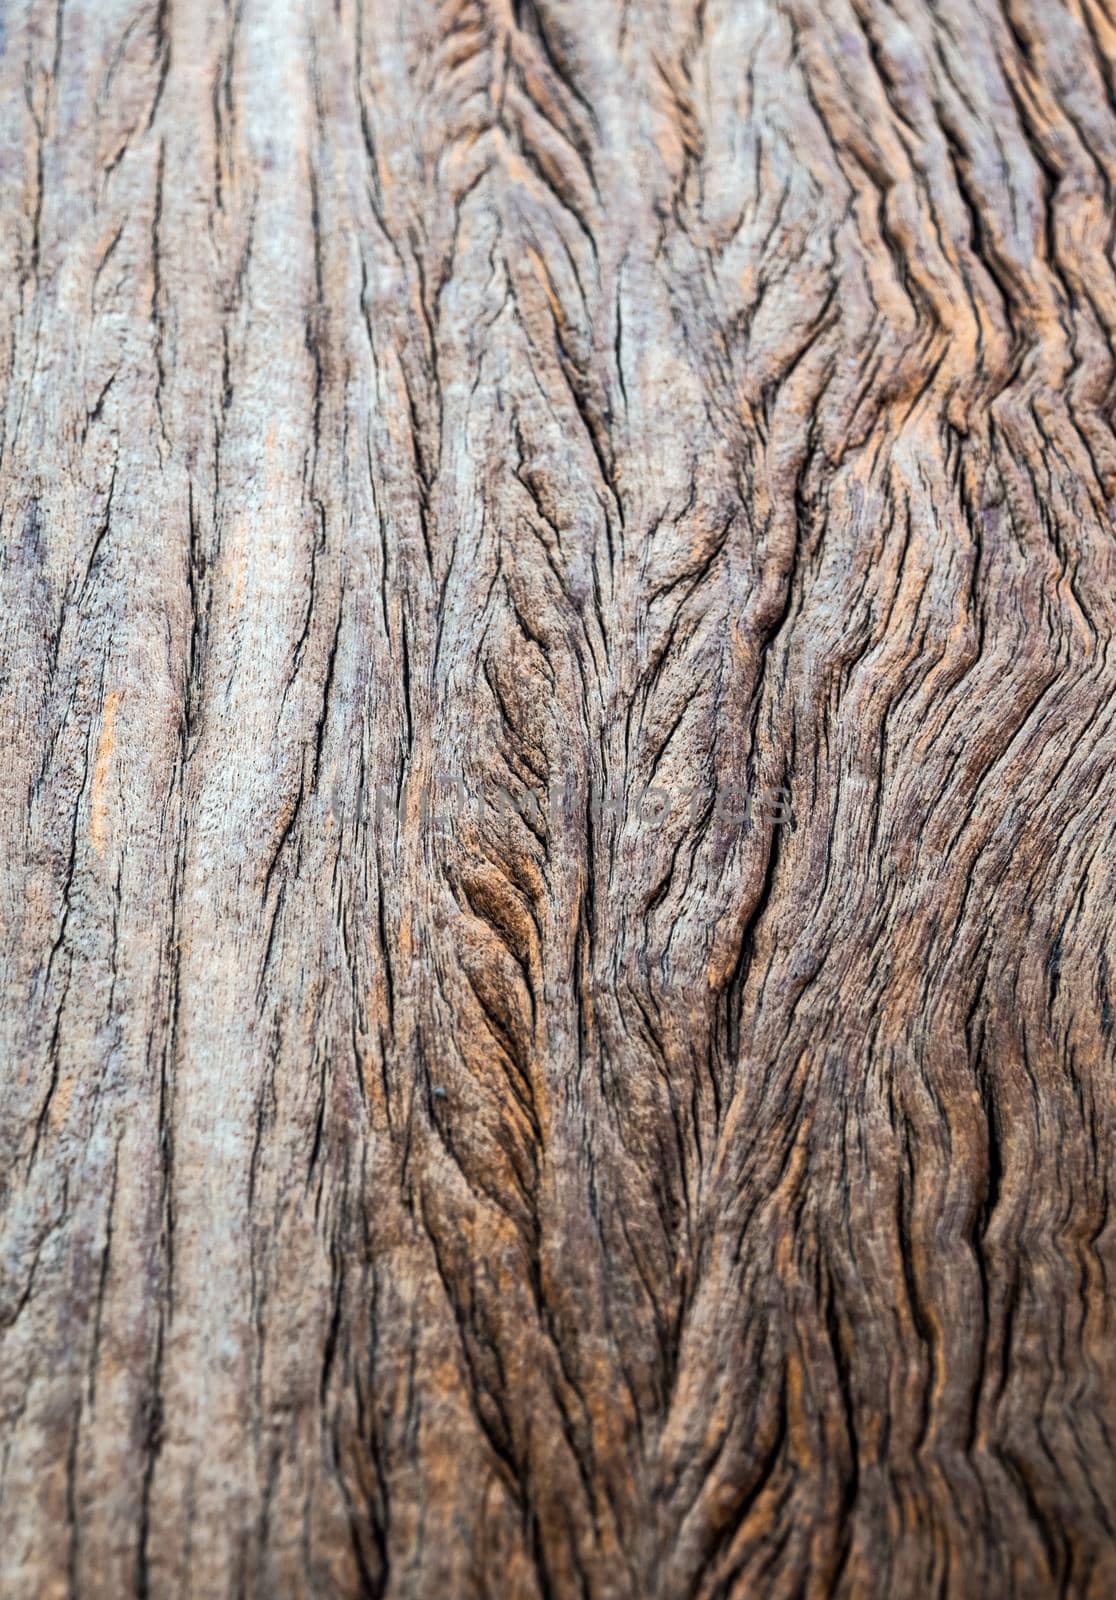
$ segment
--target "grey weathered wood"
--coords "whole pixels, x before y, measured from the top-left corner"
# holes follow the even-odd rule
[[[1111,1595],[1116,1587],[1116,1348],[1112,1291],[1114,822],[1116,17],[1103,0],[336,0],[11,1],[0,8],[0,727],[0,1591],[5,1596],[733,1597]]]

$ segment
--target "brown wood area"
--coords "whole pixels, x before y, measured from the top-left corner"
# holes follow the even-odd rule
[[[5,1600],[716,1600],[1116,1596],[1116,263],[1116,7],[1101,0],[1,0],[0,67],[0,1595]]]

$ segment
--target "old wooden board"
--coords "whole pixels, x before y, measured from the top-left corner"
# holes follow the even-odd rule
[[[1116,437],[1116,10],[1100,0],[6,0],[0,11],[0,791],[0,1590],[5,1600],[150,1596],[576,1600],[1116,1594],[1116,970]]]

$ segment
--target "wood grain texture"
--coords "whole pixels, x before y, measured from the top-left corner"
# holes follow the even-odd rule
[[[1116,914],[1116,10],[1105,0],[8,0],[0,6],[0,983],[0,1594],[22,1597],[413,1597],[449,1600],[712,1600],[1116,1594],[1116,1036],[1111,942]]]

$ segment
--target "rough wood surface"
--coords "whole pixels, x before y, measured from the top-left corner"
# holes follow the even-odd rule
[[[1115,1027],[1116,663],[1116,10],[1094,0],[9,0],[0,7],[0,732],[0,1054],[0,1590],[4,1597],[411,1597],[474,1600],[1110,1596],[1116,1593]]]

